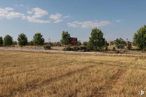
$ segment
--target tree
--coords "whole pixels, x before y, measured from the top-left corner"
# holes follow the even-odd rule
[[[28,42],[27,38],[25,34],[21,33],[18,37],[17,41],[18,39],[18,43],[20,46],[24,46],[28,44]]]
[[[13,44],[13,40],[11,36],[10,35],[6,35],[4,38],[4,46],[9,46]]]
[[[123,41],[125,40],[121,38],[117,38],[114,42],[115,46],[119,49],[123,49],[126,45],[126,41]]]
[[[143,50],[146,46],[146,25],[145,25],[139,29],[134,35],[134,45],[135,43],[137,47],[138,46],[139,49]]]
[[[62,37],[61,42],[62,44],[66,45],[70,44],[70,34],[67,32],[63,31],[62,33]]]
[[[83,46],[86,46],[87,48],[88,42],[84,41],[83,44]]]
[[[104,37],[103,39],[103,32],[100,30],[96,28],[94,28],[93,30],[92,28],[91,37],[89,39],[88,45],[89,49],[96,51],[104,49],[102,48],[105,47],[105,42],[106,42]]]
[[[0,37],[0,46],[3,46],[3,39],[4,38]]]
[[[44,43],[44,39],[42,35],[40,34],[42,33],[36,33],[33,37],[33,41],[35,45],[43,45]]]

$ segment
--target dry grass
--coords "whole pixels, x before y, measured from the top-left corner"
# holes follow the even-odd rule
[[[0,51],[0,97],[139,97],[139,90],[146,90],[146,59],[142,58],[134,57],[127,57],[105,56],[83,55],[61,54],[52,54],[34,53],[22,52],[4,51]]]

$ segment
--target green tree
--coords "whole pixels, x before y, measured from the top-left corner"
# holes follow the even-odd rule
[[[89,49],[96,51],[101,50],[105,47],[105,42],[106,44],[105,38],[103,38],[103,32],[100,30],[96,28],[94,28],[93,30],[92,28],[91,37],[89,39],[88,45]]]
[[[17,41],[18,39],[18,43],[20,46],[24,46],[28,44],[28,40],[25,34],[21,33],[18,37]]]
[[[88,42],[84,41],[83,43],[84,44],[82,45],[87,47],[88,46]]]
[[[121,49],[125,48],[126,44],[126,41],[125,40],[121,38],[117,38],[114,42],[116,47],[119,49]]]
[[[3,39],[4,38],[0,37],[0,46],[3,46]]]
[[[35,45],[43,45],[44,43],[44,39],[42,35],[40,34],[42,33],[36,33],[33,37],[33,41]]]
[[[135,43],[137,47],[138,46],[139,49],[143,50],[146,46],[146,25],[145,25],[139,29],[134,35],[134,45]]]
[[[62,44],[66,45],[70,44],[70,34],[67,32],[63,31],[62,33],[62,37],[61,42]]]
[[[4,38],[4,46],[9,46],[13,44],[13,39],[10,35],[6,35]]]

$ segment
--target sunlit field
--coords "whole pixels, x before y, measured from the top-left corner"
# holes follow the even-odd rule
[[[37,53],[13,51],[0,51],[0,97],[140,97],[140,90],[146,91],[146,58],[141,57],[115,56],[101,56],[95,55],[67,54],[51,53],[53,54],[45,53]],[[145,97],[145,95],[141,96]]]

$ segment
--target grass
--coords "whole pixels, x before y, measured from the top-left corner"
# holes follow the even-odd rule
[[[29,52],[4,51],[0,51],[0,97],[139,97],[139,91],[144,90],[146,91],[146,59],[141,57],[111,56],[106,56],[84,55],[62,54],[33,53]]]

